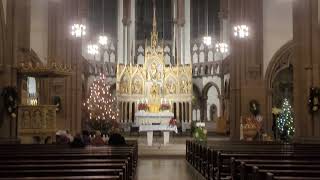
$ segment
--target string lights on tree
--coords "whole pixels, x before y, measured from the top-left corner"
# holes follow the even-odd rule
[[[106,77],[104,74],[100,74],[100,76],[96,79],[94,81],[90,87],[89,92],[89,96],[84,104],[85,107],[87,107],[88,112],[90,120],[99,121],[113,121],[118,119],[119,113],[115,97],[112,97],[110,90],[110,86],[106,83]]]
[[[285,140],[289,140],[293,136],[295,131],[294,126],[294,120],[293,115],[292,108],[290,104],[288,99],[285,98],[282,104],[282,110],[278,118],[277,119],[277,124],[278,130],[280,134],[281,139]]]

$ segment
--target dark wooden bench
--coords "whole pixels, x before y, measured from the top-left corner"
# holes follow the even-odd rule
[[[121,179],[125,180],[134,179],[134,174],[138,158],[137,157],[137,142],[130,146],[120,146],[114,147],[110,146],[96,147],[91,146],[84,148],[70,148],[69,146],[51,145],[16,145],[0,146],[0,177],[6,179],[24,179],[36,177],[36,179],[80,179],[79,176],[87,177],[87,179],[114,179]]]

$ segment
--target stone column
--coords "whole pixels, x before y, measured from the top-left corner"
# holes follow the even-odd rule
[[[118,0],[118,14],[117,27],[118,25],[117,32],[117,62],[121,64],[124,64],[124,27],[122,22],[123,16],[123,0]]]
[[[188,121],[189,123],[192,122],[192,104],[193,103],[189,102],[189,120]]]
[[[179,105],[180,107],[180,102],[176,102],[176,118],[177,122],[180,122],[180,110]]]
[[[132,117],[132,103],[130,100],[129,105],[129,117],[128,122],[131,123],[132,123],[133,120],[131,119]]]
[[[190,1],[192,0],[185,0],[185,9],[184,7],[185,12],[184,17],[185,17],[184,32],[184,39],[183,37],[184,43],[183,41],[184,49],[184,64],[191,64],[191,56],[190,39],[190,18]]]

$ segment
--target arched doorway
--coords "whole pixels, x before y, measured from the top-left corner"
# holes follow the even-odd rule
[[[210,121],[210,107],[213,105],[217,106],[216,107],[216,113],[219,118],[222,105],[221,107],[221,101],[220,97],[221,97],[219,86],[215,83],[213,82],[209,82],[209,83],[205,85],[202,95],[203,95],[202,108],[203,113],[202,118],[202,120],[206,121]]]
[[[266,78],[267,96],[266,100],[267,110],[265,126],[267,131],[271,132],[273,123],[272,118],[272,108],[275,107],[281,108],[281,104],[284,98],[288,98],[292,106],[294,101],[293,96],[293,69],[292,65],[293,59],[293,51],[294,45],[293,41],[289,41],[276,52],[269,65],[266,72]]]

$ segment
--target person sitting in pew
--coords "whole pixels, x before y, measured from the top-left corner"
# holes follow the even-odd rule
[[[111,145],[126,145],[126,143],[125,139],[120,133],[120,129],[118,128],[114,128],[111,132],[111,134],[109,138],[108,144]]]
[[[97,146],[101,146],[106,144],[105,143],[102,138],[101,136],[101,132],[100,131],[96,131],[95,137],[93,139],[91,143],[91,145]]]
[[[66,131],[60,130],[56,133],[56,144],[69,144],[70,142],[70,140],[67,136],[67,135]]]
[[[71,143],[70,142],[71,147],[80,148],[81,147],[85,147],[86,146],[85,143],[84,143],[82,138],[80,134],[79,133],[77,134],[76,135]]]
[[[87,130],[83,130],[82,133],[82,139],[85,145],[90,145],[91,144],[91,140],[89,134],[89,133]]]

